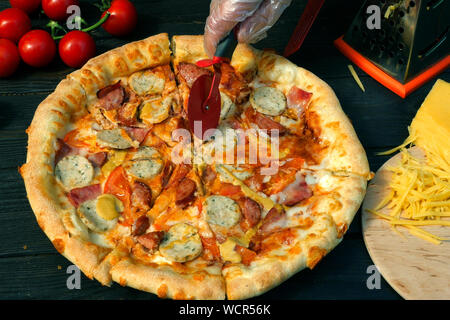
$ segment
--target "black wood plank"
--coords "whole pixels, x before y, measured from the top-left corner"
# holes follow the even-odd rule
[[[399,299],[399,297],[383,279],[379,289],[368,290],[366,283],[369,276],[367,269],[372,263],[361,240],[347,239],[319,263],[314,270],[307,270],[300,272],[278,287],[259,297],[257,299]],[[90,280],[83,275],[81,279],[81,289],[69,290],[65,284],[69,275],[66,270],[71,263],[59,254],[48,254],[17,257],[2,258],[0,265],[0,277],[2,281],[0,288],[0,297],[10,299],[155,299],[156,295],[150,294],[114,284],[109,288],[103,287],[96,281]]]

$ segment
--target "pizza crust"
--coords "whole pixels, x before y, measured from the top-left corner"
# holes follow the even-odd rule
[[[240,265],[231,265],[223,269],[222,275],[204,272],[192,274],[178,272],[169,266],[160,267],[135,262],[120,248],[111,249],[95,244],[89,233],[74,221],[75,209],[69,202],[56,182],[54,174],[54,156],[57,145],[57,138],[62,138],[71,128],[70,122],[87,113],[87,105],[95,101],[98,90],[138,71],[171,62],[171,53],[167,34],[160,34],[107,52],[89,61],[83,68],[68,75],[38,107],[31,125],[27,131],[29,135],[27,161],[20,170],[25,182],[28,197],[38,223],[58,251],[79,267],[86,276],[97,279],[104,285],[110,285],[112,280],[137,289],[154,293],[161,297],[205,299],[225,299],[225,292],[229,299],[242,299],[261,294],[274,287],[306,267],[313,268],[321,258],[340,242],[363,198],[369,170],[365,153],[348,119],[345,115],[332,89],[324,82],[311,73],[272,53],[257,50],[247,45],[238,44],[230,64],[248,80],[256,75],[273,82],[285,92],[293,84],[314,94],[309,111],[316,114],[316,127],[321,128],[320,136],[331,145],[324,159],[325,165],[314,169],[330,172],[335,179],[333,193],[343,206],[328,214],[333,198],[318,202],[329,209],[312,210],[316,216],[314,224],[308,228],[294,228],[298,236],[293,244],[283,247],[285,256],[281,258],[271,254],[261,255],[248,266]],[[207,57],[203,49],[203,36],[174,36],[172,42],[174,68],[180,62],[194,62]]]

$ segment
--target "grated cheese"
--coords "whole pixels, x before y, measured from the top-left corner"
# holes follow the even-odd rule
[[[400,146],[378,154],[386,155],[400,150],[401,156],[400,166],[386,168],[393,173],[389,186],[391,192],[372,210],[367,211],[389,221],[392,227],[401,226],[407,228],[411,234],[435,244],[439,244],[443,241],[450,241],[450,239],[442,238],[416,227],[429,225],[450,226],[450,220],[444,219],[450,216],[450,120],[450,84],[438,79],[408,128],[410,135]],[[404,148],[414,145],[419,146],[425,153],[425,159],[418,159]],[[378,211],[384,208],[389,209],[390,216]]]
[[[360,79],[357,74],[352,65],[348,65],[348,67],[350,71],[351,74],[356,82],[363,92],[365,92],[365,89]]]

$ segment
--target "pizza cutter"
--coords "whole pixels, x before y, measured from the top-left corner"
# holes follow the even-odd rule
[[[219,87],[221,75],[220,63],[231,60],[232,55],[237,45],[237,38],[233,29],[218,45],[213,59],[205,59],[197,62],[197,66],[202,67],[206,67],[213,66],[214,71],[214,75],[202,75],[196,79],[191,88],[188,103],[187,111],[190,128],[196,137],[202,140],[206,140],[213,134],[219,123],[221,107],[221,101]]]

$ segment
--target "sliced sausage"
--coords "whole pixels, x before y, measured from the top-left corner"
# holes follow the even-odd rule
[[[119,128],[115,128],[117,129],[101,130],[97,132],[97,141],[101,147],[108,147],[116,149],[126,149],[131,147],[132,143],[131,139],[124,130]]]
[[[234,200],[228,197],[220,195],[214,195],[208,197],[205,201],[204,205],[206,209],[206,222],[214,224],[220,226],[229,228],[237,224],[239,220],[241,215],[240,211],[239,206]]]
[[[176,205],[183,207],[187,206],[193,199],[194,198],[194,194],[196,190],[196,185],[194,181],[188,178],[183,178],[185,179],[181,180],[177,187],[176,192],[176,197],[175,201]]]
[[[246,197],[241,203],[242,203],[241,208],[242,213],[244,217],[245,224],[246,229],[254,227],[259,221],[261,216],[261,209],[258,203],[250,198]]]
[[[210,70],[199,67],[197,65],[190,63],[181,62],[178,66],[178,70],[180,74],[186,82],[189,87],[191,87],[195,80],[202,75],[212,75],[212,73]]]
[[[179,223],[172,226],[168,231],[164,239],[159,248],[162,255],[171,260],[177,262],[186,262],[194,259],[202,253],[203,247],[201,239],[195,227],[185,223]]]
[[[145,233],[145,231],[149,228],[150,224],[150,222],[149,218],[145,215],[139,217],[134,223],[132,227],[132,235],[135,236],[140,236]]]
[[[163,167],[163,161],[159,158],[152,159],[142,159],[132,160],[127,164],[129,164],[126,169],[129,173],[136,177],[140,179],[149,179],[153,178],[158,175],[161,171]]]
[[[162,231],[153,231],[155,232],[151,232],[138,236],[137,241],[147,249],[151,251],[153,251],[157,249],[160,243],[164,236],[164,232]]]
[[[92,165],[85,157],[77,155],[71,155],[63,158],[58,162],[55,168],[55,175],[67,189],[71,189],[83,187],[88,185],[92,180],[94,176],[94,169]]]
[[[135,181],[133,184],[132,192],[131,197],[131,203],[133,207],[138,208],[142,211],[148,211],[150,208],[151,203],[152,199],[152,193],[150,188],[144,183],[139,181]]]
[[[162,188],[165,189],[166,187],[167,186],[172,174],[174,165],[173,164],[172,162],[168,161],[168,163],[167,161],[163,170],[162,179]]]
[[[279,90],[275,88],[271,87],[259,87],[253,91],[250,97],[250,101],[254,109],[266,115],[273,116],[277,116],[282,114],[286,108],[286,98],[284,94]]]

